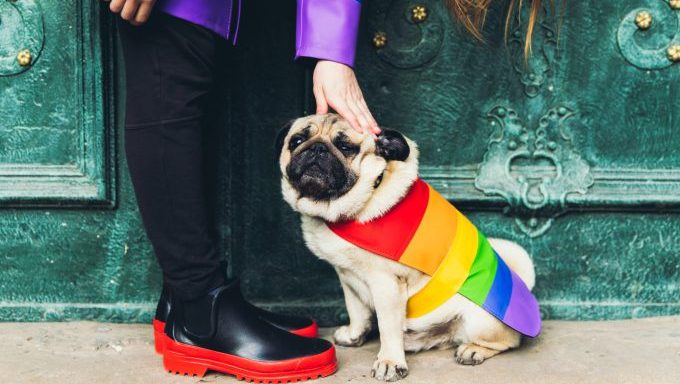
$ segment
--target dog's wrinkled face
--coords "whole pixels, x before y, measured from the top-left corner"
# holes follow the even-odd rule
[[[404,162],[411,152],[410,146],[401,134],[392,130],[384,130],[376,141],[368,134],[361,134],[352,129],[345,120],[334,114],[305,116],[296,120],[289,126],[282,129],[277,140],[284,198],[295,209],[302,213],[330,220],[350,217],[362,208],[384,176],[388,163],[393,161]]]
[[[290,160],[285,169],[285,173],[293,187],[299,192],[301,197],[306,197],[317,201],[335,199],[350,190],[357,180],[357,173],[352,168],[352,162],[359,154],[363,137],[356,132],[343,121],[332,115],[311,117],[295,123],[291,128],[283,149],[290,154]]]

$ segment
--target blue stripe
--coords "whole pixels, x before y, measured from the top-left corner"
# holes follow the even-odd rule
[[[510,270],[500,256],[494,251],[494,253],[498,261],[498,264],[495,277],[490,290],[482,307],[501,320],[503,319],[508,307],[512,293],[512,280]]]

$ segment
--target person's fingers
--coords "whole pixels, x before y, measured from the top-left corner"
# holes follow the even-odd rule
[[[119,13],[123,8],[123,7],[125,4],[126,0],[111,0],[109,6],[110,10],[115,13]]]
[[[381,130],[377,122],[374,118],[367,105],[364,99],[362,98],[359,105],[365,115],[366,115],[371,132],[377,135],[381,133]]]
[[[361,110],[354,100],[349,100],[347,103],[350,109],[356,117],[361,128],[361,133],[371,133],[371,129],[367,119],[365,115]]]
[[[324,114],[328,113],[328,103],[322,87],[314,87],[313,90],[316,102],[316,114]]]
[[[128,21],[132,21],[133,20],[139,6],[139,0],[127,0],[124,7],[120,14],[121,18]]]
[[[350,86],[350,91],[356,105],[359,107],[360,111],[364,118],[368,123],[368,127],[367,131],[376,134],[380,133],[380,129],[376,121],[372,115],[366,103],[359,85],[355,82],[351,88]]]
[[[136,25],[140,25],[144,23],[148,20],[150,15],[153,8],[154,2],[152,1],[143,1],[140,5],[134,18],[134,22]]]
[[[361,102],[360,106],[361,105],[368,117],[369,122],[369,126],[370,124],[372,130],[376,133],[380,133],[380,129],[378,124],[371,112],[365,100],[362,98]]]
[[[380,130],[367,105],[361,94],[359,94],[358,98],[355,99],[355,104],[359,110],[360,113],[363,117],[367,123],[367,131],[376,134],[380,133]]]
[[[347,120],[351,127],[359,133],[364,133],[355,115],[346,103],[344,99],[337,97],[339,98],[329,98],[328,101],[329,105],[342,117]]]

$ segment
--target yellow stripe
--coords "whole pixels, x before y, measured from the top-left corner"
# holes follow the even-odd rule
[[[407,317],[412,318],[423,316],[436,308],[457,293],[469,274],[469,271],[476,256],[478,244],[478,233],[476,227],[464,216],[456,210],[457,222],[457,230],[453,242],[441,264],[428,282],[422,289],[409,299],[407,306]]]
[[[453,241],[456,231],[457,211],[447,200],[428,185],[429,189],[428,205],[420,224],[412,239],[400,258],[399,262],[416,269],[429,275],[433,275],[446,255]]]

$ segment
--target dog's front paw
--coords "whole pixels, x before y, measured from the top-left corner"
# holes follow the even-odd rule
[[[352,332],[352,329],[348,326],[342,326],[334,332],[334,340],[337,345],[349,347],[357,347],[363,345],[366,337],[367,331],[357,332]]]
[[[399,363],[391,360],[383,359],[377,359],[374,363],[371,372],[371,376],[378,380],[387,381],[391,382],[399,380],[406,377],[408,374],[408,367],[404,361]]]
[[[462,344],[456,348],[454,355],[457,363],[464,365],[476,365],[481,364],[484,360],[493,356],[499,353],[499,351],[489,349],[478,345],[472,344]]]

